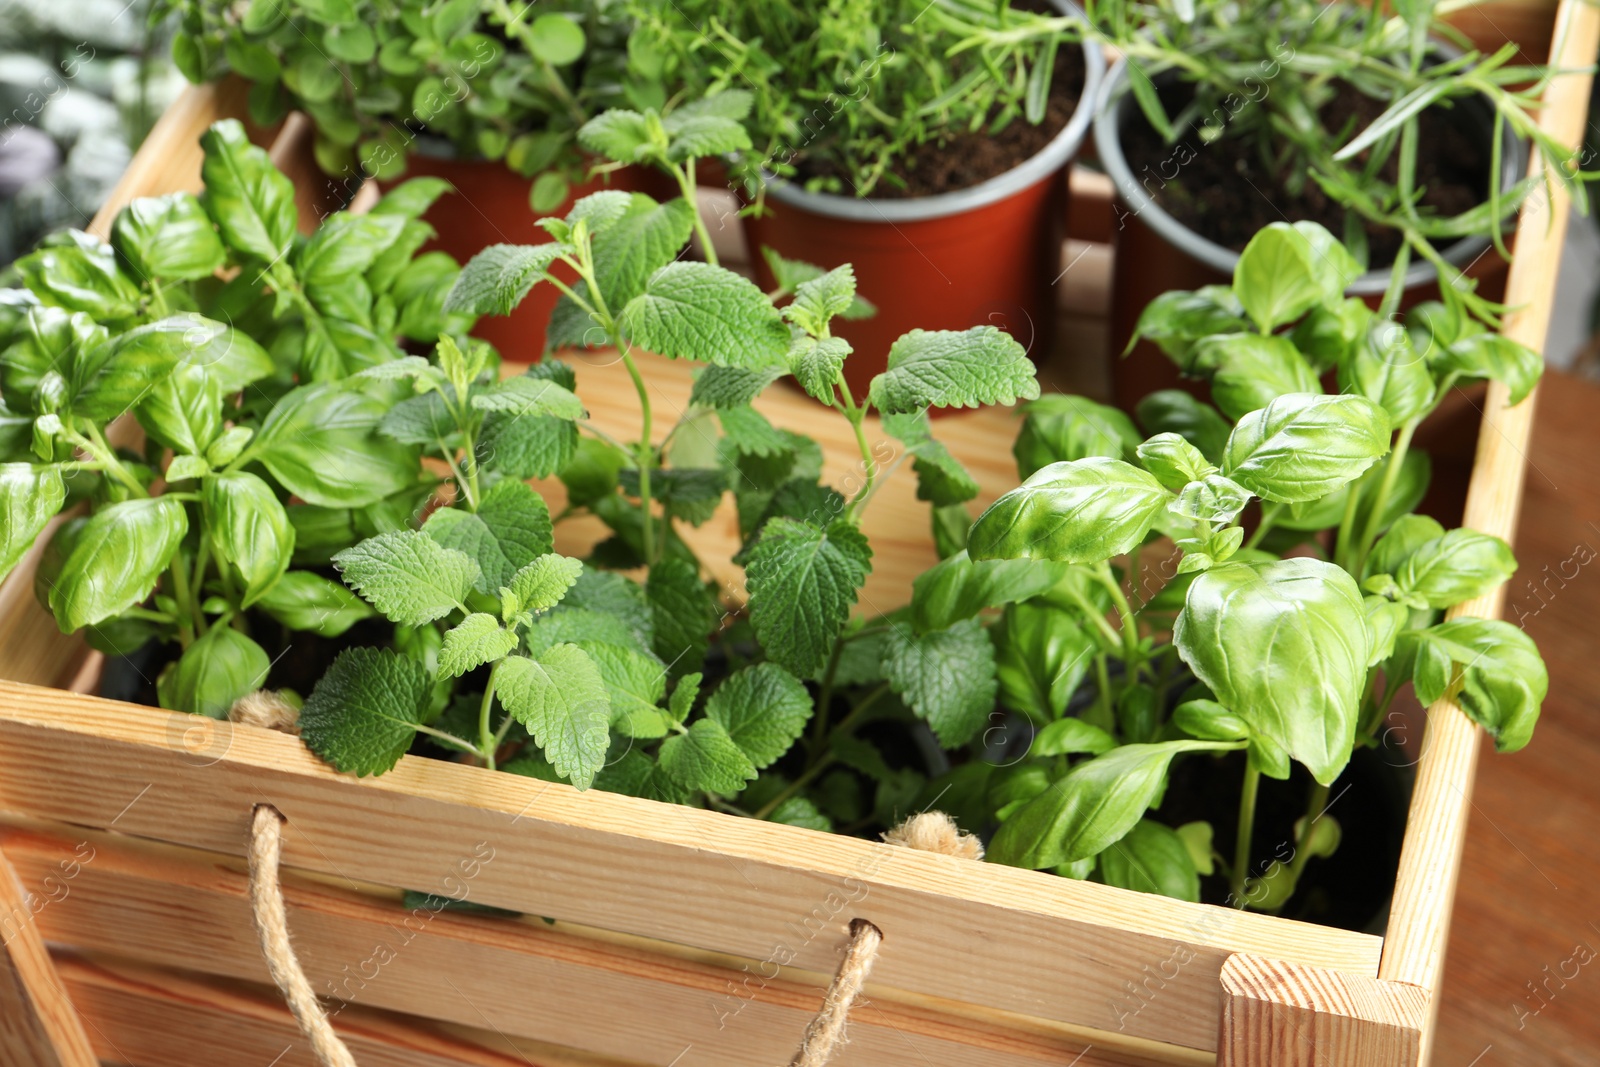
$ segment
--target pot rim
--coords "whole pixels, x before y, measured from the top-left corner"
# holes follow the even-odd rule
[[[1128,60],[1120,57],[1106,76],[1094,119],[1094,137],[1097,154],[1119,197],[1130,207],[1130,211],[1171,245],[1222,274],[1231,276],[1241,254],[1200,235],[1168,214],[1135,178],[1121,148],[1120,129],[1131,100]],[[1527,167],[1527,145],[1507,127],[1503,137],[1501,175],[1503,189],[1518,182]],[[1449,264],[1463,269],[1489,249],[1492,239],[1478,234],[1460,239],[1440,251]],[[1362,273],[1345,291],[1356,296],[1382,294],[1389,287],[1390,269],[1382,268]],[[1432,263],[1414,259],[1405,275],[1404,288],[1410,289],[1436,280],[1438,271]],[[1457,51],[1444,42],[1435,42],[1442,50]]]
[[[1009,197],[1064,168],[1086,140],[1101,89],[1106,64],[1099,44],[1086,38],[1079,42],[1085,57],[1085,81],[1077,106],[1066,124],[1043,149],[1008,171],[967,188],[930,196],[903,198],[853,197],[805,191],[801,186],[764,171],[763,178],[767,195],[780,203],[805,209],[815,214],[858,222],[892,222],[930,220],[969,212]],[[1087,18],[1081,8],[1071,0],[1050,0],[1065,15]]]

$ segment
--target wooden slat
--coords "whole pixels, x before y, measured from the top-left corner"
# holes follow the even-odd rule
[[[1430,708],[1379,976],[1437,993],[1466,831],[1481,734],[1454,705],[1442,701]],[[1463,525],[1513,541],[1520,508],[1535,401],[1532,396],[1513,409],[1504,385],[1489,385]],[[1540,352],[1544,349],[1570,205],[1559,183],[1547,202],[1540,193],[1523,209],[1516,235],[1517,254],[1509,276],[1506,303],[1517,309],[1507,316],[1503,334]],[[1591,80],[1588,68],[1600,46],[1600,9],[1582,0],[1564,0],[1558,14],[1551,65],[1576,72],[1557,78],[1547,91],[1540,125],[1563,144],[1579,145],[1584,132]],[[1496,618],[1503,612],[1505,586],[1453,609],[1449,615]],[[1432,1036],[1431,1027],[1422,1052],[1426,1061]],[[1542,173],[1537,155],[1531,173]]]
[[[1376,973],[1377,938],[800,829],[526,779],[447,762],[408,757],[386,776],[363,781],[336,774],[293,737],[221,723],[215,762],[201,769],[183,752],[173,727],[193,720],[170,713],[7,682],[0,684],[0,810],[123,832],[236,855],[242,852],[253,804],[271,802],[287,817],[286,862],[291,867],[434,892],[480,845],[495,852],[471,882],[472,900],[761,961],[786,948],[795,966],[822,973],[832,970],[850,918],[868,917],[887,935],[874,975],[885,987],[1085,1026],[1202,1049],[1215,1047],[1221,962],[1234,951],[1254,952],[1358,974]],[[1126,1015],[1126,986],[1181,955],[1185,963],[1160,992],[1160,1009]]]
[[[30,898],[4,854],[0,850],[0,1063],[31,1067],[94,1067],[96,1060],[77,1013],[51,961],[34,918],[35,909],[48,907],[55,893],[47,893],[42,877],[36,881],[38,895]],[[57,893],[59,882],[52,885]]]
[[[55,960],[69,989],[91,1019],[92,1044],[102,1061],[122,1067],[319,1067],[276,990],[108,960],[61,954]],[[334,1018],[334,1025],[362,1067],[630,1067],[634,1065],[532,1042],[512,1042],[492,1033],[452,1027],[431,1027],[361,1007],[348,1007]],[[33,1067],[32,1062],[6,1060],[7,1067]]]
[[[734,1067],[785,1061],[819,1004],[826,977],[695,954],[669,954],[545,923],[402,909],[392,893],[379,895],[292,877],[285,880],[290,926],[300,960],[316,990],[358,1004],[573,1046],[653,1065],[668,1065],[692,1045],[698,1067]],[[89,831],[11,825],[0,829],[0,844],[14,857],[23,885],[34,886],[77,859],[68,894],[41,915],[41,929],[52,942],[159,966],[263,983],[269,980],[253,932],[243,863],[229,857]],[[1209,1054],[1178,1048],[1153,1049],[1115,1034],[1079,1034],[1030,1020],[973,1017],[962,1005],[906,1003],[869,989],[871,1003],[857,1011],[841,1067],[999,1067],[1064,1063],[1081,1056],[1080,1067],[1192,1067],[1211,1062]]]
[[[1417,1067],[1421,1062],[1422,1031],[1428,1019],[1428,996],[1420,987],[1287,964],[1267,958],[1239,955],[1228,959],[1221,974],[1224,996],[1218,1067]]]

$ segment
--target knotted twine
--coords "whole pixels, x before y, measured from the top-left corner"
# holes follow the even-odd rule
[[[824,997],[822,1009],[808,1026],[790,1067],[825,1067],[845,1040],[844,1032],[849,1010],[864,985],[883,939],[883,933],[871,922],[858,918],[850,923],[851,938],[843,959]],[[962,833],[950,817],[942,812],[925,812],[912,817],[884,834],[884,841],[894,845],[969,859],[982,859],[983,845],[975,836]]]
[[[288,935],[286,907],[279,878],[284,817],[273,807],[263,804],[254,808],[249,849],[250,895],[256,929],[269,972],[323,1067],[356,1067],[353,1056],[334,1030],[294,952]],[[884,934],[871,922],[857,917],[850,922],[851,939],[838,969],[825,994],[822,1008],[806,1029],[790,1067],[826,1067],[845,1038],[848,1012],[865,984]],[[969,859],[982,859],[983,850],[978,838],[962,833],[950,817],[936,811],[916,815],[883,835],[889,844]]]

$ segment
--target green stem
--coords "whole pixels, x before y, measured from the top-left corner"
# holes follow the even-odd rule
[[[1302,831],[1297,837],[1295,854],[1289,868],[1292,884],[1298,884],[1298,879],[1310,857],[1306,844],[1311,835],[1313,826],[1326,805],[1330,787],[1318,783],[1312,790]]]
[[[810,742],[807,746],[813,755],[821,751],[828,735],[828,716],[831,706],[835,678],[846,640],[842,636],[835,639],[832,651],[822,677]]]
[[[1094,660],[1099,699],[1095,705],[1099,712],[1099,721],[1095,722],[1086,715],[1086,720],[1116,736],[1116,718],[1112,697],[1108,666],[1108,657],[1103,653],[1095,656]]]
[[[178,635],[180,644],[186,649],[195,641],[195,625],[199,612],[193,608],[188,575],[179,557],[175,555],[169,567],[169,572],[172,582],[172,594],[178,605]]]
[[[1243,782],[1239,813],[1234,862],[1230,874],[1230,904],[1242,910],[1246,905],[1243,894],[1249,868],[1250,850],[1252,845],[1260,772],[1253,764],[1247,761]]]
[[[502,659],[494,667],[486,684],[480,706],[479,719],[479,753],[487,768],[491,770],[496,770],[495,756],[497,747],[496,736],[491,724],[496,679]]]
[[[88,452],[109,473],[125,486],[137,497],[148,497],[148,490],[128,471],[97,427],[91,422],[84,422],[85,433],[80,435],[69,429],[64,432],[69,441]]]
[[[1352,482],[1347,485],[1347,500],[1338,530],[1334,554],[1336,563],[1350,571],[1350,558],[1354,550],[1355,522],[1356,511],[1359,500],[1359,495],[1356,484]]]
[[[658,557],[655,541],[650,472],[654,464],[654,454],[650,443],[653,430],[653,417],[647,387],[630,353],[621,349],[623,362],[633,382],[641,406],[641,436],[636,448],[636,452],[639,475],[639,493],[641,506],[644,555],[647,566],[652,565]]]
[[[415,724],[414,729],[419,732],[457,749],[484,758],[478,748],[463,740],[442,730],[422,724]]]
[[[699,239],[706,264],[719,266],[718,258],[714,246],[699,210],[696,193],[696,158],[690,158],[680,167],[672,167],[671,170],[678,183],[681,193],[691,210],[694,230]]]
[[[1137,621],[1119,581],[1107,562],[1101,562],[1098,566],[1099,579],[1109,593],[1121,623],[1121,636],[1129,682],[1133,681],[1141,664]]]
[[[821,759],[814,763],[793,782],[782,790],[766,804],[752,814],[753,818],[760,820],[768,818],[781,804],[796,795],[818,778],[834,762],[834,757],[830,751],[824,754]]]
[[[1355,557],[1351,561],[1350,572],[1359,578],[1367,556],[1378,534],[1383,511],[1397,481],[1414,433],[1420,422],[1420,417],[1407,423],[1401,428],[1386,465],[1383,477],[1376,492],[1359,540]],[[1351,495],[1356,495],[1353,486]]]
[[[1245,543],[1243,547],[1247,549],[1254,549],[1272,528],[1288,505],[1274,503],[1263,509],[1261,518],[1256,529]]]

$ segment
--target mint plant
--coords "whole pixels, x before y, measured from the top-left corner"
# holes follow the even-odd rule
[[[1507,752],[1527,744],[1548,686],[1546,670],[1528,635],[1506,622],[1469,617],[1440,622],[1440,611],[1490,591],[1514,572],[1515,556],[1502,540],[1411,513],[1427,485],[1427,457],[1410,446],[1414,430],[1454,385],[1473,379],[1503,380],[1520,401],[1541,371],[1538,355],[1432,304],[1396,326],[1342,293],[1358,264],[1324,229],[1305,223],[1269,226],[1245,248],[1231,285],[1163,296],[1146,310],[1139,326],[1190,373],[1209,380],[1217,408],[1182,393],[1154,394],[1138,408],[1148,438],[1121,412],[1074,397],[1047,397],[1030,405],[1016,451],[1022,483],[979,516],[964,547],[917,580],[910,623],[923,640],[956,634],[992,607],[1001,706],[1028,720],[1033,734],[1027,757],[1002,767],[980,758],[955,769],[944,783],[976,831],[998,822],[989,859],[1197,900],[1200,874],[1226,873],[1234,906],[1279,911],[1293,896],[1307,863],[1335,850],[1339,824],[1323,810],[1355,747],[1376,745],[1393,700],[1407,681],[1425,705],[1448,695]],[[1245,753],[1240,810],[1234,827],[1155,821],[1174,760],[1238,750]],[[1291,858],[1261,861],[1252,848],[1260,778],[1287,778],[1294,764],[1312,781]],[[1141,566],[1141,557],[1164,538],[1177,550],[1161,567]],[[1323,394],[1319,375],[1335,369],[1343,391]],[[1090,678],[1086,704],[1072,696]],[[1211,842],[1232,829],[1233,847]]]
[[[57,514],[83,503],[51,536],[34,587],[65,633],[83,628],[91,645],[111,653],[128,653],[153,639],[176,643],[180,653],[157,682],[162,706],[217,716],[264,681],[270,659],[250,629],[265,622],[334,637],[372,612],[344,587],[311,569],[336,550],[410,512],[418,483],[418,449],[375,432],[386,409],[380,388],[345,378],[350,370],[399,358],[395,335],[426,342],[472,321],[444,311],[443,300],[459,269],[446,257],[412,255],[430,231],[415,218],[440,190],[437,182],[401,185],[365,218],[337,214],[311,238],[298,237],[292,186],[231,120],[204,135],[206,192],[135,200],[115,218],[110,246],[78,231],[59,236],[15,265],[24,288],[0,291],[0,574],[8,574]],[[110,424],[130,412],[146,434],[142,452],[112,446]]]
[[[514,171],[535,179],[531,197],[536,210],[551,210],[566,200],[570,185],[583,179],[586,167],[575,141],[576,130],[605,107],[632,101],[660,103],[660,88],[628,63],[629,24],[621,3],[608,0],[540,4],[537,9],[503,0],[462,0],[441,4],[361,0],[258,0],[242,7],[210,0],[160,0],[151,17],[176,14],[180,28],[173,45],[174,60],[190,82],[214,81],[231,71],[251,81],[251,116],[263,125],[279,121],[291,108],[305,111],[316,124],[315,158],[328,175],[393,179],[403,175],[413,141],[422,132],[446,139],[466,159],[504,160]]]
[[[850,618],[873,559],[860,519],[882,477],[866,419],[875,412],[913,458],[923,498],[946,506],[973,498],[978,486],[932,435],[925,409],[1011,402],[1039,395],[1023,347],[995,328],[905,334],[865,398],[852,396],[841,372],[851,348],[829,330],[835,317],[859,311],[852,272],[787,264],[789,287],[770,295],[717,264],[680,258],[698,223],[690,203],[608,190],[580,200],[566,217],[541,219],[550,243],[488,248],[465,266],[447,306],[468,313],[507,314],[538,284],[561,290],[552,345],[615,349],[638,391],[639,436],[622,442],[587,421],[575,372],[553,357],[500,382],[480,347],[441,340],[434,361],[414,357],[363,370],[359,378],[409,378],[415,393],[384,416],[383,432],[418,442],[452,474],[454,500],[416,528],[383,533],[335,557],[348,585],[413,637],[403,649],[344,652],[305,704],[304,735],[310,747],[340,769],[373,774],[390,768],[418,736],[487,767],[823,828],[906,812],[925,778],[863,733],[864,727],[929,725],[942,739],[969,740],[992,709],[993,665],[981,627],[930,643],[904,632],[883,663],[891,623]],[[671,112],[610,112],[583,128],[580,139],[615,162],[655,162],[691,193],[695,158],[748,144],[736,118],[747,101],[715,98]],[[751,402],[786,375],[844,419],[858,445],[862,467],[845,493],[822,483],[820,447],[770,423]],[[749,602],[725,605],[680,529],[705,523],[730,495],[737,511]],[[703,363],[687,407],[662,434],[634,350]],[[552,527],[581,514],[598,518],[612,533],[583,561],[552,553]],[[555,516],[523,479],[556,474],[565,485],[568,504]],[[930,684],[924,666],[959,678],[954,690]]]

